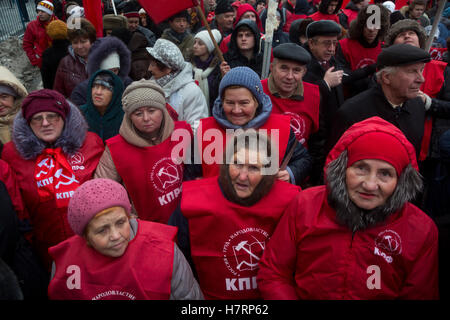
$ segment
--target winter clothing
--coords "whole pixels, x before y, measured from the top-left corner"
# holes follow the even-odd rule
[[[42,60],[41,75],[43,83],[43,87],[47,89],[53,89],[55,79],[58,66],[60,62],[64,57],[68,55],[68,48],[70,43],[66,38],[61,40],[53,40],[52,46],[48,48],[43,52],[42,56]]]
[[[351,127],[328,155],[327,185],[307,189],[300,193],[280,221],[262,257],[258,274],[258,285],[263,299],[438,299],[437,228],[427,215],[409,202],[417,193],[416,181],[420,182],[413,148],[397,128],[378,118],[372,118]],[[346,149],[355,141],[369,132],[383,132],[390,135],[401,143],[409,155],[410,163],[399,178],[393,194],[379,210],[375,209],[368,211],[359,209],[349,198],[345,183]],[[358,214],[361,220],[379,219],[354,231],[342,222],[342,218]],[[382,270],[373,278],[373,265]]]
[[[62,40],[67,39],[67,26],[65,22],[60,20],[55,20],[48,24],[47,28],[46,26],[46,31],[48,35],[53,41],[56,40]]]
[[[430,54],[424,50],[408,44],[393,44],[387,48],[383,49],[379,55],[377,59],[377,69],[380,70],[386,67],[395,66],[402,66],[414,64],[419,63],[428,63],[431,59]]]
[[[55,16],[52,16],[49,21],[41,22],[38,17],[27,25],[24,35],[22,47],[26,54],[32,65],[41,68],[42,64],[42,55],[45,50],[51,45],[51,38],[47,35],[46,30],[46,26],[53,21],[57,19]]]
[[[41,1],[37,4],[36,10],[39,10],[44,12],[50,15],[50,16],[53,15],[54,7],[52,2],[45,0]]]
[[[27,122],[29,124],[34,114],[41,112],[52,112],[56,113],[65,121],[67,116],[70,111],[70,107],[69,104],[61,94],[53,90],[45,89],[33,92],[25,98],[22,104],[22,113],[23,117]]]
[[[97,39],[92,46],[89,54],[87,66],[88,78],[77,85],[71,93],[70,100],[80,107],[87,102],[87,96],[89,89],[89,80],[96,71],[103,69],[102,64],[109,58],[111,54],[116,53],[119,55],[120,64],[118,76],[122,81],[125,89],[133,80],[128,76],[131,68],[131,52],[124,43],[117,38],[113,36]]]
[[[335,21],[331,21],[326,19],[324,20],[316,20],[307,26],[306,31],[306,35],[308,39],[311,39],[316,36],[339,36],[341,33],[341,27]]]
[[[89,131],[97,134],[104,142],[108,139],[118,134],[120,126],[121,125],[124,113],[122,109],[121,99],[123,91],[123,84],[120,78],[112,72],[108,70],[99,70],[93,74],[89,81],[87,93],[87,103],[81,106],[80,105],[80,110],[83,114],[89,126]],[[103,76],[107,75],[112,78],[113,85],[111,100],[104,114],[101,114],[95,106],[93,101],[92,90],[95,81],[99,76]]]
[[[192,77],[192,68],[190,63],[185,62],[180,50],[171,42],[163,39],[159,39],[154,47],[148,50],[151,55],[174,70],[166,78],[162,78],[155,80],[163,89],[165,94],[166,102],[172,106],[178,114],[178,119],[186,122],[190,124],[195,133],[199,120],[208,116],[208,106],[205,98],[200,88],[195,83]]]
[[[191,31],[186,30],[184,34],[179,34],[169,27],[168,29],[165,29],[160,39],[164,39],[173,42],[179,48],[183,55],[184,59],[188,61],[191,59],[192,55],[192,49],[194,42],[194,36],[189,32]]]
[[[261,81],[264,92],[269,96],[272,102],[272,113],[288,115],[291,117],[291,127],[294,131],[297,140],[306,147],[308,146],[308,142],[310,135],[318,130],[319,124],[320,98],[320,94],[318,86],[310,83],[302,82],[299,85],[298,93],[302,93],[288,98],[281,98],[274,84],[273,76],[270,74],[269,78]]]
[[[251,206],[240,205],[227,198],[217,177],[185,182],[183,188],[181,207],[171,218],[171,222],[179,227],[179,238],[180,248],[184,249],[187,256],[191,256],[198,275],[199,282],[206,299],[261,299],[260,294],[256,286],[256,275],[258,262],[271,235],[280,218],[292,200],[298,194],[299,188],[281,181],[275,181],[259,200]],[[211,227],[221,225],[219,229]]]
[[[210,54],[215,50],[215,47],[209,35],[208,31],[204,30],[199,32],[194,36],[194,39],[199,39],[206,45],[207,49]],[[213,35],[216,42],[216,43],[220,43],[222,38],[220,32],[216,29],[211,30],[211,31]]]
[[[23,100],[27,95],[28,93],[26,89],[20,82],[6,67],[0,66],[0,86],[4,86],[5,90],[12,91],[16,97],[13,106],[6,115],[0,117],[0,143],[5,144],[11,140],[11,130],[15,115],[19,112]]]
[[[405,19],[392,24],[387,33],[385,39],[385,46],[387,47],[393,45],[396,38],[399,34],[405,31],[409,30],[413,31],[417,34],[419,41],[419,46],[424,49],[426,38],[426,34],[424,28],[415,21],[410,19]]]
[[[78,188],[69,202],[68,211],[68,220],[71,227],[75,234],[82,236],[86,227],[89,223],[97,214],[106,209],[117,206],[121,207],[126,210],[127,214],[129,215],[131,211],[131,207],[126,190],[121,185],[114,181],[109,179],[93,179],[85,182]]]
[[[76,106],[70,104],[70,111],[66,118],[64,128],[60,136],[53,145],[49,146],[36,137],[24,117],[19,113],[15,119],[12,136],[13,140],[5,145],[1,156],[11,167],[17,177],[21,194],[33,228],[33,244],[48,269],[51,265],[47,251],[48,248],[73,235],[67,220],[67,201],[73,193],[73,188],[92,177],[93,172],[103,151],[103,145],[101,139],[93,133],[87,133],[87,124]],[[53,179],[48,176],[54,173]],[[54,171],[58,168],[58,173]]]
[[[53,89],[63,94],[66,98],[70,97],[72,92],[79,83],[88,78],[86,61],[82,58],[76,55],[73,50],[71,44],[68,48],[68,54],[60,62],[57,69],[55,77]]]
[[[189,126],[184,122],[173,122],[165,106],[164,93],[153,81],[141,80],[130,85],[125,91],[123,97],[123,105],[126,112],[118,135],[108,140],[106,149],[96,170],[95,177],[100,178],[107,178],[121,182],[125,185],[140,219],[166,223],[170,215],[179,202],[181,191],[181,185],[184,167],[183,163],[177,163],[172,160],[172,149],[179,144],[178,139],[171,140],[172,135],[175,129],[186,130],[187,134],[191,134]],[[143,106],[159,108],[163,113],[163,121],[159,130],[159,136],[154,140],[147,139],[136,129],[130,118],[132,112]]]
[[[245,19],[239,22],[233,30],[230,41],[229,45],[229,49],[224,56],[225,61],[227,62],[231,69],[240,66],[245,66],[250,68],[254,71],[260,76],[262,71],[263,53],[264,51],[261,47],[260,33],[256,23],[251,20]],[[237,34],[240,28],[245,26],[250,29],[254,35],[255,41],[255,45],[253,49],[253,55],[250,60],[241,53],[238,47],[237,42]]]
[[[268,95],[264,93],[261,83],[256,73],[246,67],[238,67],[229,71],[222,80],[219,89],[219,96],[214,105],[212,112],[212,117],[201,120],[201,134],[211,128],[219,130],[226,137],[225,130],[230,129],[267,129],[270,135],[270,129],[279,129],[279,164],[280,164],[295,142],[295,135],[289,124],[290,118],[283,115],[272,114],[272,104]],[[258,105],[254,118],[244,125],[236,125],[230,122],[226,117],[224,113],[222,99],[224,90],[231,85],[239,85],[249,90],[258,101]],[[311,159],[306,149],[299,143],[295,149],[286,169],[289,173],[292,184],[299,184],[308,176],[311,164]],[[210,164],[202,163],[204,177],[214,176],[218,171],[218,166],[216,163]],[[203,149],[198,151],[203,155],[203,151],[209,145],[205,140],[200,145]],[[225,138],[222,145],[226,146],[226,140]],[[203,136],[196,137],[203,140]]]
[[[92,300],[120,300],[124,299],[135,300],[152,300],[171,299],[182,300],[186,299],[193,300],[203,299],[202,293],[186,260],[175,244],[176,228],[146,221],[130,220],[132,236],[124,254],[119,258],[106,257],[87,245],[85,239],[77,235],[50,249],[50,253],[55,260],[56,272],[49,286],[49,299]],[[73,288],[67,286],[69,274],[65,271],[74,265],[78,266],[80,274],[80,286]],[[95,279],[94,283],[88,279]],[[121,272],[126,269],[130,272]]]
[[[183,56],[179,54],[181,51],[178,47],[173,45],[173,43],[166,39],[158,39],[153,48],[147,48],[148,53],[155,59],[159,61],[169,68],[173,69],[173,71],[178,71],[183,69],[185,63]]]
[[[338,2],[334,11],[332,14],[328,14],[328,7],[331,1],[332,0],[322,0],[319,5],[318,10],[318,11],[310,15],[309,17],[313,19],[314,21],[329,20],[333,21],[339,24],[346,29],[348,29],[348,24],[349,24],[347,16],[341,11],[341,7],[343,2],[342,0],[338,0]]]

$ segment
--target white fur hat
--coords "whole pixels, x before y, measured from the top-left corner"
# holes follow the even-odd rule
[[[113,52],[107,56],[101,63],[100,65],[100,69],[106,70],[116,68],[120,68],[120,58],[118,53],[117,52]]]

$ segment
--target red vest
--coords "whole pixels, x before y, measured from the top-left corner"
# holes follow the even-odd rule
[[[304,101],[298,101],[289,99],[279,98],[272,95],[268,87],[268,79],[261,80],[263,90],[270,98],[272,102],[272,113],[288,115],[291,117],[291,127],[294,131],[296,137],[302,144],[307,145],[307,141],[311,133],[317,131],[319,123],[320,94],[318,85],[303,82],[304,93],[303,97]]]
[[[340,23],[339,18],[337,14],[326,14],[322,13],[319,11],[317,11],[309,16],[309,18],[313,19],[315,21],[326,20],[330,20],[334,21],[338,24],[340,25]]]
[[[348,24],[349,24],[354,20],[357,18],[358,12],[350,9],[342,9],[342,11],[348,18]],[[345,6],[340,7],[342,8]]]
[[[210,129],[209,134],[213,130],[219,130],[222,139],[221,143],[224,153],[226,145],[226,139],[222,138],[226,135],[226,131],[217,122],[213,117],[209,117],[200,120],[200,124],[197,130],[197,140],[200,152],[201,152],[203,176],[204,178],[209,177],[218,176],[219,172],[219,166],[217,163],[207,164],[204,159],[209,157],[210,154],[218,159],[222,162],[223,158],[222,157],[223,153],[217,154],[220,150],[211,151],[214,141],[209,144],[205,138],[205,133],[209,133],[206,131]],[[271,133],[271,129],[278,129],[279,133],[279,163],[281,163],[286,151],[288,140],[289,142],[290,126],[290,117],[274,114],[272,112],[265,124],[257,129],[266,129],[269,136]]]
[[[106,141],[118,173],[122,179],[136,209],[140,219],[163,223],[167,223],[170,216],[178,205],[181,193],[181,189],[184,167],[183,163],[177,164],[172,160],[171,154],[174,147],[180,143],[177,141],[171,141],[172,135],[158,145],[142,148],[129,144],[120,134]],[[175,122],[175,126],[174,130],[179,129],[186,130],[191,136],[191,130],[189,125],[184,122]]]
[[[186,182],[183,185],[183,193],[181,203],[181,211],[188,220],[192,258],[199,278],[199,284],[206,299],[261,299],[256,283],[256,277],[258,269],[258,263],[267,243],[286,208],[299,192],[299,187],[280,181],[276,180],[270,192],[253,206],[249,207],[240,206],[225,199],[219,186],[217,177]]]
[[[35,159],[27,160],[23,159],[18,152],[13,142],[9,142],[4,147],[2,158],[8,163],[15,173],[24,204],[29,214],[33,228],[33,244],[38,251],[41,257],[50,270],[51,262],[47,249],[74,235],[67,219],[67,207],[57,208],[55,199],[43,202],[41,202],[37,189],[36,181],[34,176],[36,163]],[[94,133],[88,132],[81,148],[71,157],[67,156],[67,160],[71,167],[76,179],[80,185],[84,182],[91,179],[104,150],[104,146],[102,140]],[[71,197],[71,194],[63,194],[62,197]]]
[[[339,41],[341,48],[345,58],[349,63],[351,67],[352,71],[376,63],[378,55],[381,53],[381,44],[379,41],[377,46],[373,48],[366,48],[363,46],[356,40],[346,38]]]
[[[171,281],[173,269],[174,244],[177,228],[147,221],[139,221],[137,234],[134,239],[130,241],[124,254],[118,258],[108,257],[99,253],[87,244],[85,239],[77,235],[49,249],[49,253],[54,259],[56,267],[56,273],[49,285],[48,292],[49,298],[53,300],[154,300],[169,299],[170,295]]]

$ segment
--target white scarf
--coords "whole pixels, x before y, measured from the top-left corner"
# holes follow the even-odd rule
[[[209,94],[209,87],[207,78],[211,73],[214,70],[215,66],[211,66],[204,70],[197,68],[193,65],[194,79],[195,80],[196,80],[204,95],[208,105],[208,107],[210,103]]]

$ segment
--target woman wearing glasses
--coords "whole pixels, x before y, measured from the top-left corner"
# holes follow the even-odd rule
[[[53,90],[44,89],[32,92],[23,102],[21,113],[15,118],[12,133],[12,141],[5,145],[2,154],[2,159],[9,163],[16,176],[32,230],[30,235],[33,244],[47,268],[50,269],[50,260],[47,252],[48,248],[74,235],[67,221],[67,208],[69,200],[77,187],[87,180],[91,179],[104,148],[102,141],[95,133],[87,132],[88,126],[77,107],[70,103],[59,93]]]

